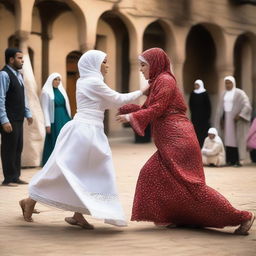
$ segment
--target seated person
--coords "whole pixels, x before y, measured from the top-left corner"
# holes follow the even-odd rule
[[[201,149],[202,155],[203,164],[209,166],[220,166],[225,164],[225,150],[221,139],[218,135],[218,131],[214,128],[210,128],[208,131],[208,136],[205,138],[202,150]]]

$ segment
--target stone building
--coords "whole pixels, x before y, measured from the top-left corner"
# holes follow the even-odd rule
[[[203,80],[210,95],[214,110],[217,104],[219,95],[224,88],[223,79],[225,75],[235,75],[238,86],[247,92],[255,110],[256,103],[256,1],[229,0],[62,0],[0,0],[0,65],[4,66],[4,51],[6,47],[11,46],[21,47],[25,56],[24,72],[30,105],[34,116],[35,122],[32,128],[25,127],[25,145],[23,157],[23,165],[38,165],[44,136],[43,118],[38,97],[42,86],[48,75],[53,72],[58,72],[62,74],[64,84],[71,102],[72,111],[73,115],[76,109],[75,96],[75,83],[78,76],[77,67],[77,62],[82,53],[89,49],[99,49],[107,52],[109,58],[110,70],[106,80],[109,86],[120,92],[128,92],[139,88],[144,82],[139,73],[137,56],[145,49],[152,47],[161,47],[167,52],[171,59],[174,71],[180,87],[187,98],[192,89],[194,80],[199,78]],[[125,136],[132,133],[130,129],[117,124],[114,120],[116,110],[112,110],[106,113],[105,129],[109,136]]]

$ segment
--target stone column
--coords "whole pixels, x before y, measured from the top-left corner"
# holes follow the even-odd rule
[[[216,62],[217,80],[218,78],[216,85],[216,93],[211,95],[212,111],[212,121],[213,125],[217,125],[216,119],[216,115],[219,105],[220,97],[224,90],[225,89],[224,84],[224,80],[223,80],[225,76],[232,75],[234,74],[233,55],[234,45],[235,41],[235,37],[236,36],[231,33],[227,34],[223,33],[221,36],[220,34],[215,38],[216,43],[217,55]],[[217,40],[218,38],[218,42],[217,44]]]
[[[232,75],[233,77],[234,71],[234,50],[236,38],[236,35],[230,34],[224,34],[224,44],[221,50],[218,51],[217,59],[216,63],[218,76],[218,84],[215,86],[218,86],[218,94],[220,95],[224,90],[224,82],[223,80],[225,76]]]
[[[80,50],[83,52],[93,49],[95,49],[97,33],[97,29],[98,21],[100,17],[105,10],[104,8],[102,9],[98,7],[95,4],[96,3],[91,0],[89,0],[91,7],[92,8],[88,8],[87,5],[82,5],[78,6],[82,9],[83,17],[80,17],[80,20],[85,22],[81,22],[79,30],[83,31],[79,37]],[[95,7],[91,6],[95,5]],[[90,10],[94,10],[93,12]]]
[[[189,31],[189,27],[185,27],[173,26],[175,38],[175,47],[175,51],[171,57],[172,57],[171,61],[173,66],[172,68],[175,76],[177,80],[178,85],[182,91],[184,91],[183,76],[183,70],[186,57],[186,39]]]
[[[132,91],[137,90],[139,89],[145,85],[145,81],[140,74],[139,67],[138,55],[142,53],[143,49],[143,34],[144,28],[143,24],[136,26],[136,20],[134,20],[133,23],[136,28],[132,32],[131,30],[129,31],[130,45],[129,62],[130,60],[130,69],[129,90]]]
[[[42,85],[47,80],[49,73],[49,43],[52,38],[52,36],[50,36],[48,31],[47,30],[43,28],[42,31],[41,37],[42,41],[42,76]],[[48,23],[47,23],[41,22],[47,26],[45,28],[49,27],[48,26]]]

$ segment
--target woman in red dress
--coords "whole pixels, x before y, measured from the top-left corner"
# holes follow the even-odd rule
[[[209,227],[222,228],[226,226],[239,226],[234,233],[246,236],[253,223],[255,217],[252,212],[237,210],[219,193],[206,185],[200,148],[194,130],[193,126],[186,116],[186,106],[182,95],[177,86],[175,77],[170,71],[170,62],[168,57],[162,49],[156,48],[152,48],[142,53],[139,58],[141,67],[140,70],[149,82],[149,93],[146,101],[142,107],[132,104],[124,105],[119,111],[120,115],[116,116],[119,122],[129,122],[133,128],[139,135],[143,136],[145,127],[150,123],[152,128],[152,132],[157,150],[146,163],[140,172],[135,193],[131,220],[136,221],[151,221],[157,224],[163,224],[189,225],[203,227]]]

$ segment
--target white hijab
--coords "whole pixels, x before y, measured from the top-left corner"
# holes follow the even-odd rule
[[[54,79],[58,77],[61,78],[61,75],[58,73],[54,72],[48,77],[42,89],[42,93],[45,93],[49,95],[50,100],[54,100],[53,82]],[[68,112],[69,116],[71,116],[71,113],[70,106],[67,94],[63,86],[61,80],[58,88],[62,94],[65,99],[67,112]]]
[[[205,90],[203,81],[198,79],[198,80],[195,81],[194,84],[198,84],[199,86],[199,88],[198,89],[194,89],[194,93],[199,94],[200,94],[206,91],[206,88]]]
[[[88,78],[92,78],[97,80],[102,83],[104,78],[101,72],[101,65],[107,55],[103,52],[98,50],[89,50],[82,55],[78,62],[78,67],[80,76],[79,80],[84,80],[88,81]]]
[[[104,78],[101,72],[101,65],[107,55],[103,52],[98,50],[89,50],[82,55],[78,62],[78,67],[80,76],[78,80],[77,79],[76,90],[76,96],[78,112],[83,108],[87,108],[87,104],[84,103],[84,96],[86,93],[86,97],[91,99],[91,100],[95,101],[95,91],[98,91],[99,88],[107,86],[104,82]]]
[[[208,131],[208,134],[214,134],[215,135],[215,139],[214,137],[213,141],[223,144],[221,139],[218,135],[218,133],[217,129],[212,127],[212,129],[211,127]]]
[[[234,77],[232,76],[226,76],[224,79],[224,81],[228,81],[227,80],[232,82],[233,86],[234,87],[230,90],[226,90],[224,97],[224,111],[226,112],[230,112],[232,110],[233,106],[233,101],[236,88],[236,82]]]

